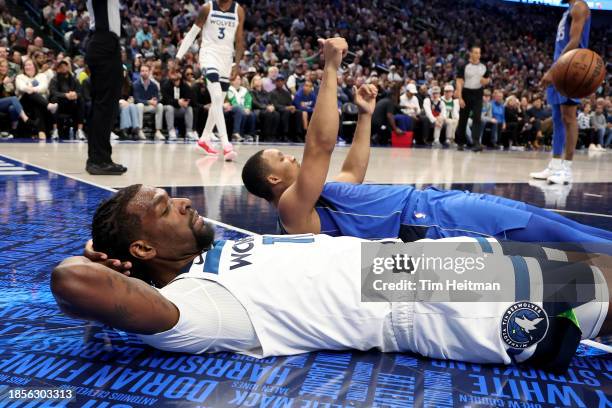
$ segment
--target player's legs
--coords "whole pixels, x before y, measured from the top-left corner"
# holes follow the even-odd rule
[[[553,133],[553,158],[562,159],[563,153],[565,146],[566,136],[566,132],[563,120],[561,109],[561,105],[555,103],[552,107]]]
[[[612,231],[609,231],[602,229],[582,224],[578,222],[563,216],[553,211],[546,210],[532,205],[526,204],[526,210],[533,213],[556,222],[560,223],[582,232],[588,234],[600,237],[611,241],[612,245]]]
[[[577,105],[573,104],[569,105],[565,104],[560,106],[561,114],[565,130],[565,146],[564,150],[565,154],[564,161],[572,161],[575,150],[578,137],[577,110]]]
[[[526,242],[559,243],[576,244],[576,248],[582,248],[587,252],[601,252],[612,256],[612,241],[604,237],[587,233],[557,221],[533,213],[526,227],[502,232],[498,238],[503,238],[515,241]]]

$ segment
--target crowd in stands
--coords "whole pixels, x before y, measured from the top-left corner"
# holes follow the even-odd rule
[[[347,39],[351,49],[339,74],[338,110],[345,124],[340,135],[349,142],[356,110],[353,104],[354,88],[369,82],[379,87],[379,99],[373,119],[373,143],[389,144],[391,132],[413,131],[416,143],[439,145],[452,143],[458,120],[458,102],[454,97],[455,69],[465,63],[470,45],[479,44],[492,80],[484,96],[481,135],[468,134],[470,138],[480,137],[492,147],[537,148],[550,143],[550,111],[537,84],[543,73],[552,63],[552,46],[561,9],[495,2],[438,0],[388,1],[343,0],[302,2],[241,0],[247,16],[245,27],[247,50],[239,65],[240,76],[233,80],[225,102],[226,121],[233,140],[302,141],[315,104],[322,73],[322,63],[315,39],[339,35]],[[200,5],[196,0],[121,0],[124,82],[116,133],[121,139],[195,139],[204,126],[210,101],[198,62],[198,40],[182,61],[175,60],[178,44],[193,22]],[[66,52],[47,48],[44,40],[2,8],[0,15],[0,111],[8,133],[19,125],[22,134],[44,139],[70,136],[85,140],[90,102],[88,72],[83,56],[87,45],[89,18],[83,0],[34,0],[44,22],[65,37]],[[610,78],[580,107],[580,143],[595,148],[612,144],[612,87]],[[591,28],[591,48],[608,60],[610,27]]]

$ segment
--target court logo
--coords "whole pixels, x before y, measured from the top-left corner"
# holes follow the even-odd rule
[[[518,302],[509,307],[505,312],[502,318],[501,325],[501,332],[502,338],[507,345],[515,349],[524,349],[537,343],[543,339],[547,332],[549,324],[548,317],[545,311],[537,305],[530,302]]]

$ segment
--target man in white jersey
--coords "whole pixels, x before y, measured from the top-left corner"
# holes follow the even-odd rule
[[[177,59],[181,59],[189,49],[195,40],[199,32],[202,31],[202,41],[199,53],[199,63],[207,80],[207,88],[211,97],[211,106],[202,135],[197,143],[207,154],[215,156],[219,153],[213,148],[211,142],[215,125],[221,140],[225,160],[230,161],[237,156],[228,138],[223,109],[223,105],[230,81],[238,72],[238,67],[243,55],[245,46],[243,29],[245,18],[244,8],[232,0],[213,0],[202,6],[194,24],[183,40],[177,53]]]
[[[583,278],[588,277],[595,286],[593,300],[572,309],[569,317],[544,312],[546,305],[527,296],[514,302],[430,302],[406,293],[405,301],[362,302],[361,254],[363,239],[309,234],[287,236],[254,236],[235,241],[214,241],[214,227],[194,210],[188,198],[172,198],[162,189],[132,184],[98,207],[92,222],[92,242],[86,250],[87,257],[68,258],[54,269],[51,278],[51,289],[61,309],[70,315],[99,321],[116,328],[137,334],[145,343],[163,350],[193,353],[230,351],[257,357],[297,354],[322,349],[377,349],[384,352],[410,351],[425,356],[479,363],[501,363],[524,362],[551,369],[564,369],[569,364],[581,337],[590,338],[610,331],[608,282],[612,281],[612,272],[583,263],[555,262],[564,266],[553,272],[574,270],[571,280],[553,282],[579,289],[576,278],[584,285]],[[465,239],[453,241],[458,254],[486,253],[484,273],[494,281],[510,274],[513,288],[519,285],[521,275],[534,282],[545,283],[545,267],[553,261],[505,255],[506,249],[496,240]],[[507,339],[507,315],[527,305],[529,316],[514,319],[516,330],[524,329],[529,347],[516,347]],[[434,253],[430,241],[410,245],[422,245],[418,250]]]

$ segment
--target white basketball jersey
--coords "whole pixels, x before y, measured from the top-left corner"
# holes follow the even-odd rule
[[[236,32],[239,23],[239,19],[237,11],[238,5],[234,0],[228,11],[222,11],[219,6],[216,0],[212,0],[210,9],[202,34],[202,41],[201,52],[209,51],[229,57],[233,56],[234,51],[235,37]]]
[[[321,349],[354,349],[367,350],[373,348],[385,349],[385,332],[390,326],[390,302],[361,303],[361,288],[360,247],[363,240],[351,237],[331,237],[324,235],[299,235],[267,236],[248,237],[238,241],[216,241],[213,249],[205,253],[200,263],[197,257],[187,273],[179,275],[176,279],[196,278],[213,280],[224,286],[246,309],[261,345],[261,351],[243,353],[259,357],[296,354]]]

